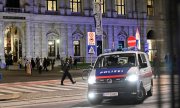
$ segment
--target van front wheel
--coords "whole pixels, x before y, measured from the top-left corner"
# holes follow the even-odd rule
[[[137,93],[135,101],[136,99],[136,103],[140,104],[141,103],[142,103],[146,95],[145,91],[143,87],[144,86],[140,86],[140,88],[138,92]]]
[[[151,80],[151,87],[149,91],[147,91],[147,96],[152,96],[153,92],[153,84]]]

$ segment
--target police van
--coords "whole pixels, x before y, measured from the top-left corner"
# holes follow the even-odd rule
[[[146,53],[139,51],[119,51],[115,52],[112,52],[103,54],[99,56],[98,57],[90,73],[88,80],[88,95],[87,93],[88,101],[92,104],[99,104],[105,99],[113,99],[126,98],[134,100],[134,102],[139,103],[143,102],[143,101],[147,94],[148,96],[152,96],[153,79],[152,75],[152,69]]]

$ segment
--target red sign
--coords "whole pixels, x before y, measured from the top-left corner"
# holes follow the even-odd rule
[[[88,32],[88,45],[95,45],[95,32]]]
[[[133,47],[136,46],[136,38],[133,36],[129,36],[128,39],[128,45],[129,47]]]

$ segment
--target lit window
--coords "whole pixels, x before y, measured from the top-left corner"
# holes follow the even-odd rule
[[[154,0],[147,0],[147,15],[150,16],[154,16],[154,6],[153,6],[154,4]]]
[[[81,12],[81,0],[70,0],[71,11],[74,12]]]
[[[115,0],[115,4],[116,8],[115,8],[117,12],[117,14],[121,15],[125,15],[125,0]]]
[[[50,11],[57,11],[57,0],[47,0],[47,10]]]

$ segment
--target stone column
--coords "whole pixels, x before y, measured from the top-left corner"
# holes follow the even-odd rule
[[[26,55],[26,37],[25,39],[26,35],[26,23],[24,22],[22,23],[20,24],[22,24],[21,29],[21,31],[22,35],[21,33],[22,39],[22,57],[24,58]]]
[[[31,40],[31,32],[30,27],[31,29],[30,25],[31,27],[31,23],[32,22],[28,21],[26,23],[26,38],[25,36],[26,40],[26,56],[29,60],[31,57],[31,43],[32,45]]]
[[[48,46],[48,43],[46,35],[46,30],[47,32],[46,27],[46,25],[44,24],[40,24],[41,28],[40,26],[41,30],[41,33],[40,31],[41,37],[41,51],[42,49],[41,54],[42,52],[41,57],[43,58],[48,56],[47,52],[48,54],[48,48],[47,50]]]
[[[0,11],[3,11],[3,7],[4,5],[2,0],[0,0]]]
[[[88,53],[88,45],[86,43],[88,43],[87,37],[87,33],[86,33],[84,39],[85,37],[86,42],[85,40],[85,45],[86,47],[85,46],[86,56],[86,62],[89,62],[90,64],[90,58],[89,60],[90,56]],[[93,31],[90,29],[90,25],[86,24],[85,27],[86,25],[86,32],[91,32]]]
[[[135,29],[131,26],[130,25],[129,29],[128,33],[129,31],[129,36],[133,36],[134,34],[133,33],[133,29]]]
[[[113,33],[113,26],[112,25],[108,25],[108,35],[107,33],[108,39],[108,44],[109,42],[108,48],[112,49],[113,47],[113,40],[114,42],[113,38],[114,34]]]
[[[70,4],[70,0],[66,0],[66,13],[67,15],[71,15],[71,9]]]
[[[90,14],[89,12],[90,16],[92,16],[95,14],[93,12],[94,0],[90,0],[89,4],[90,3],[89,9],[90,7]]]
[[[33,7],[33,13],[38,13],[38,2],[35,0],[34,0]]]
[[[30,49],[31,53],[31,57],[34,57],[35,55],[35,32],[34,34],[35,30],[34,25],[32,22],[30,25],[30,34],[31,38],[30,36],[31,41],[30,39],[31,44]]]
[[[40,50],[41,52],[40,48],[41,50],[41,34],[40,36],[41,32],[41,29],[40,31],[41,27],[39,27],[38,23],[36,23],[34,24],[34,28],[35,42],[35,52],[34,56],[37,57],[41,57]]]
[[[83,37],[80,37],[80,42],[81,40],[80,44],[81,42],[80,46],[82,46],[81,49],[82,47],[81,51],[82,49],[81,53],[81,56],[85,57],[84,58],[84,60],[86,60],[85,56],[86,58],[86,42],[87,32],[88,32],[86,28],[86,27],[85,23],[84,25],[80,25],[83,26],[83,33],[84,33]]]
[[[73,56],[73,44],[72,39],[73,41],[72,36],[72,29],[71,24],[67,24],[67,32],[68,46],[68,50],[66,51],[68,51],[67,55],[69,56]]]
[[[147,0],[143,0],[140,2],[144,5],[142,5],[141,16],[142,18],[146,18],[147,16]]]
[[[90,1],[88,0],[83,0],[83,5],[84,3],[83,7],[84,5],[84,12],[85,16],[89,16],[90,15],[89,11],[90,12],[89,10],[90,6],[89,7],[90,3],[89,5]]]
[[[67,38],[66,32],[66,28],[65,24],[60,24],[60,38],[61,36],[60,45],[60,53],[61,57],[65,58],[66,56],[67,45],[66,36]]]
[[[127,5],[126,3],[127,8],[125,9],[127,9],[126,12],[128,13],[128,17],[131,18],[132,18],[133,8],[133,0],[126,0]]]
[[[59,9],[60,7],[60,14],[63,15],[65,14],[65,7],[66,3],[65,5],[65,0],[60,0],[59,4],[60,2],[59,7],[60,5]]]
[[[111,3],[112,7],[111,8],[112,11],[112,15],[114,15],[111,17],[117,17],[117,12],[115,8],[116,8],[115,1],[116,0],[111,0],[112,5]]]
[[[46,1],[45,0],[41,0],[41,8],[40,6],[41,10],[41,13],[45,13],[46,9],[46,7],[47,3],[45,3]]]
[[[111,5],[113,4],[110,4],[114,2],[110,0],[106,0],[105,3],[106,7],[107,7],[106,11],[107,15],[107,17],[111,17],[111,10],[112,12]]]
[[[133,18],[137,18],[137,6],[138,2],[137,4],[138,0],[132,0],[132,5],[133,9],[132,7],[133,14]]]
[[[147,33],[147,31],[146,33],[147,29],[145,25],[148,25],[145,23],[144,22],[143,27],[142,26],[139,30],[141,44],[141,49],[143,52],[144,50],[144,47],[147,42],[147,35],[146,37]],[[143,50],[142,50],[142,49],[143,49]]]
[[[116,50],[118,47],[118,36],[117,38],[119,31],[118,30],[118,26],[114,26],[114,49]]]
[[[3,26],[3,22],[0,22],[0,58],[3,64],[4,63],[5,65],[5,61],[4,50],[4,33]],[[1,67],[0,66],[0,68],[1,68]]]

